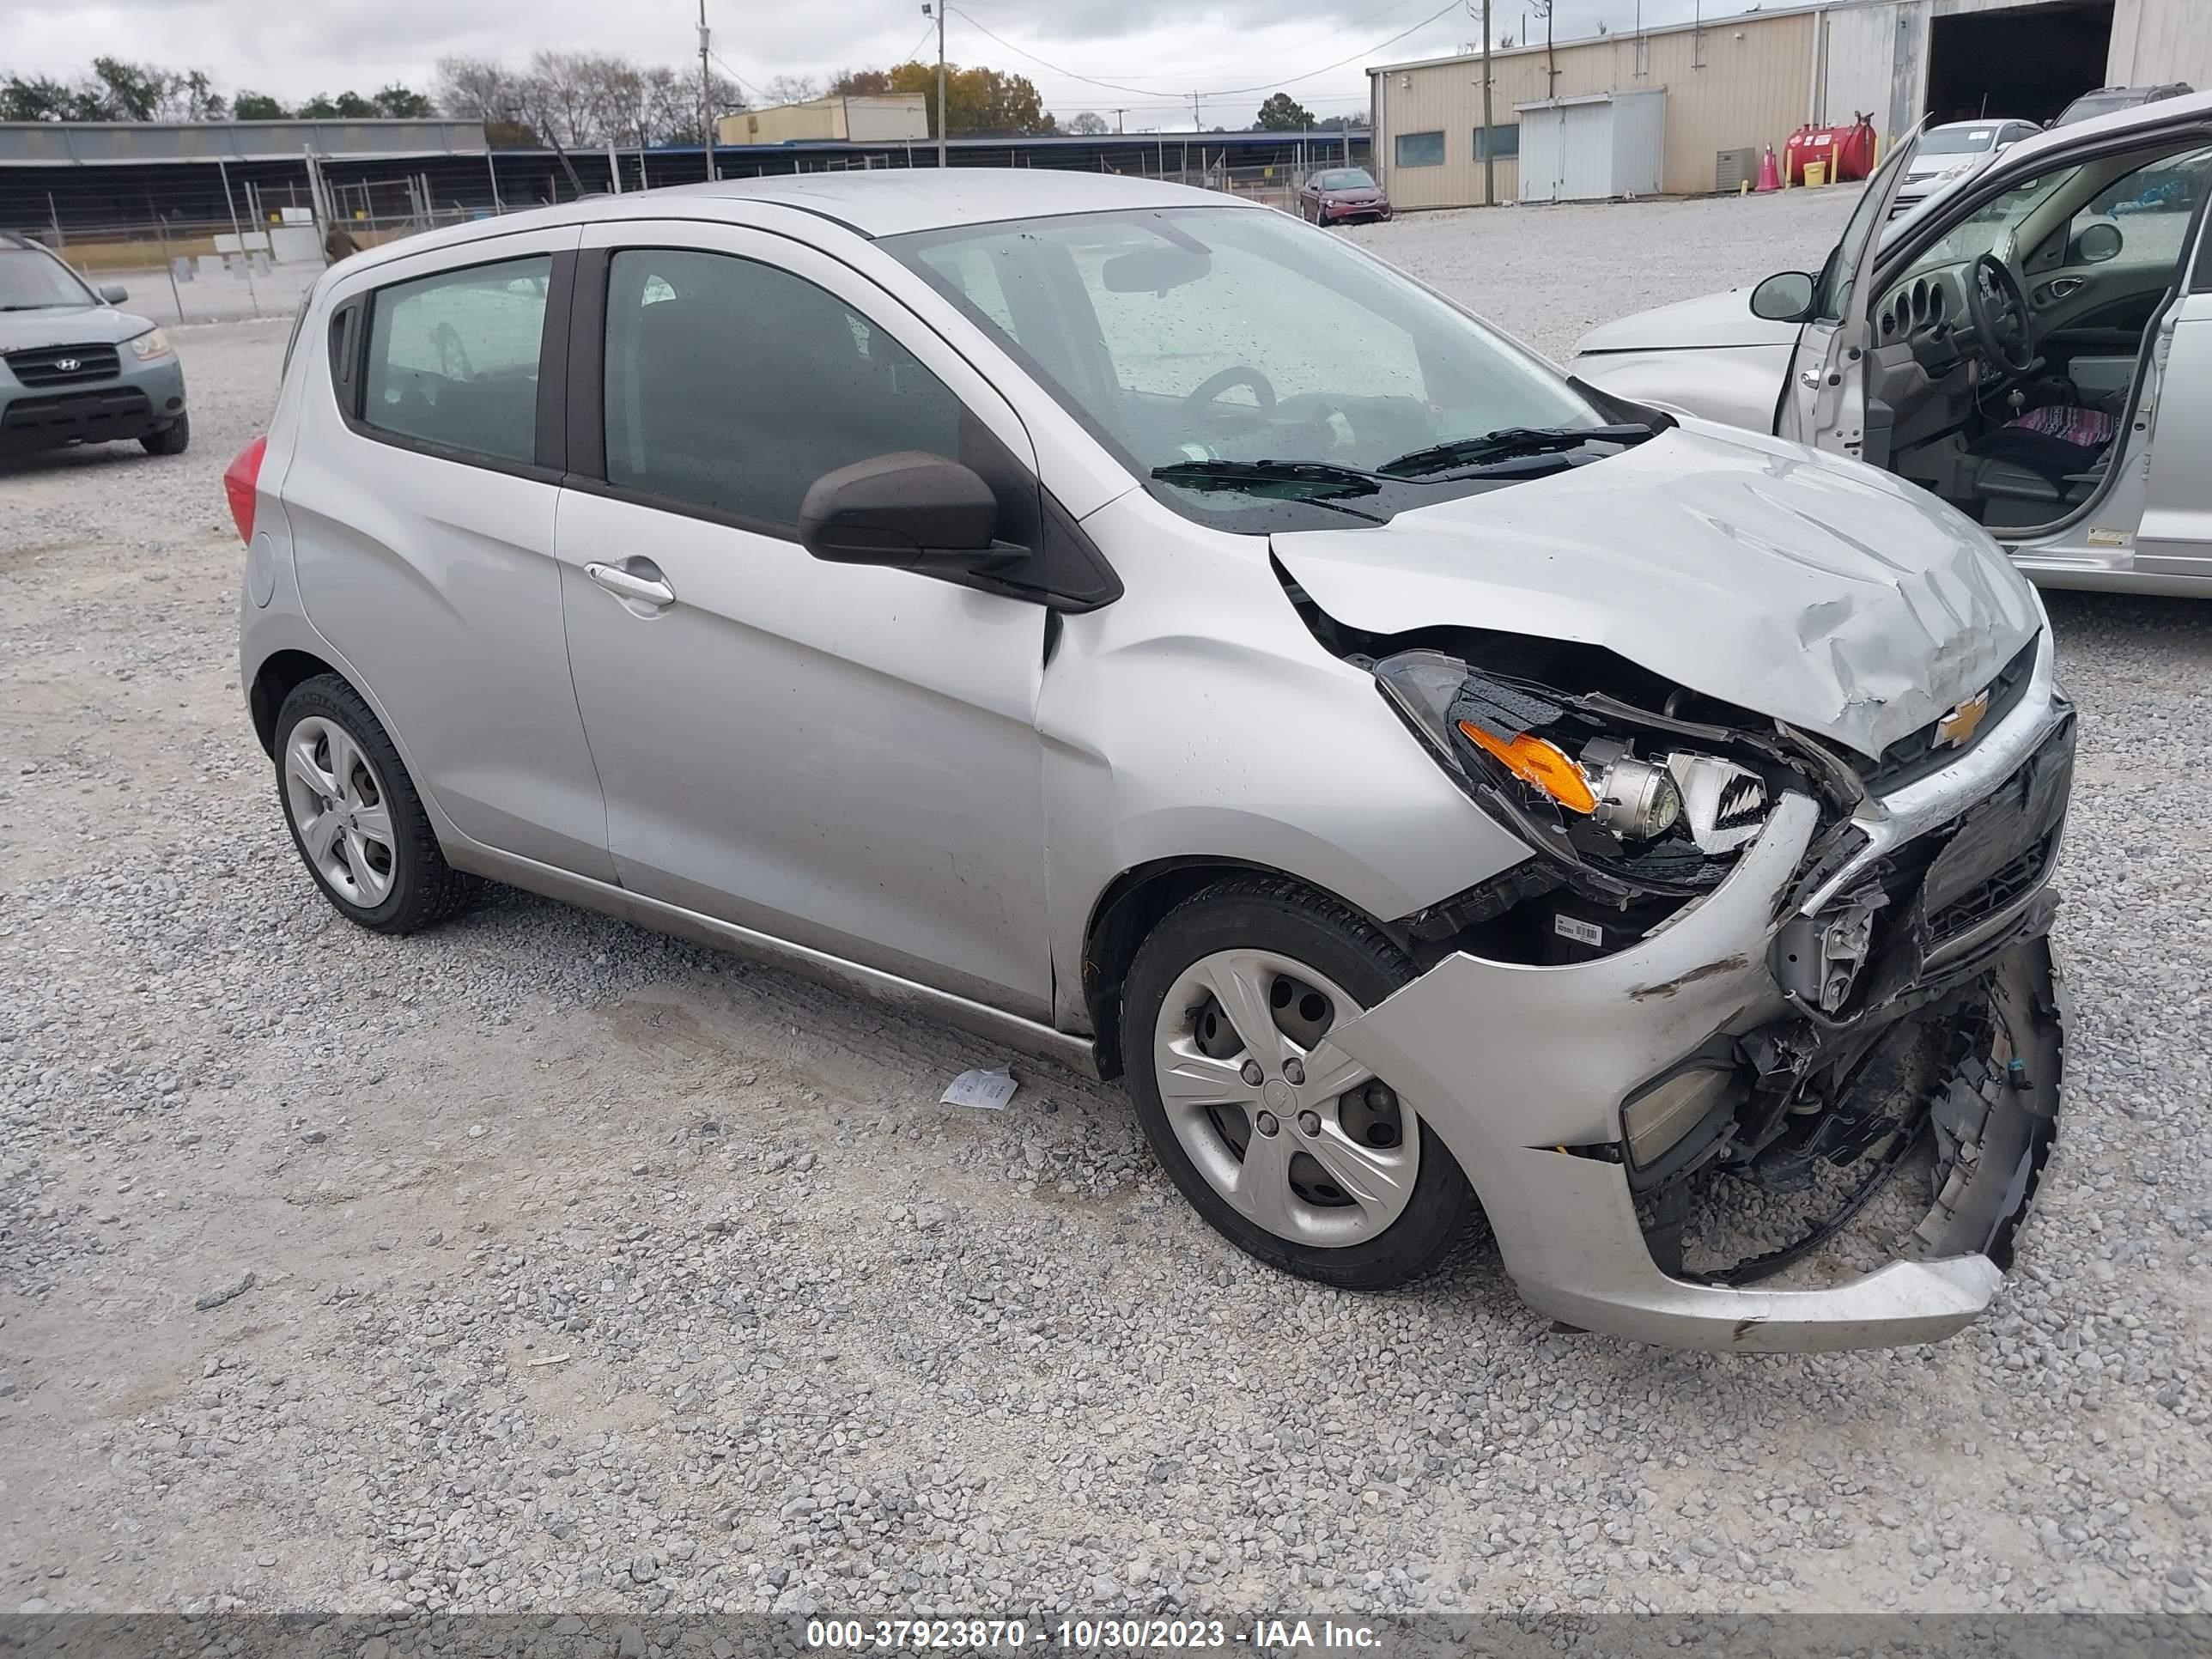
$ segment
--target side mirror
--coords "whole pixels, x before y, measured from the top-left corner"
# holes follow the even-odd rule
[[[111,283],[101,286],[97,291],[102,301],[111,305],[120,305],[128,299],[128,289],[120,283]]]
[[[2086,264],[2103,263],[2117,257],[2124,247],[2124,236],[2117,226],[2103,222],[2093,222],[2083,228],[2075,239],[2073,250],[2073,262]]]
[[[814,556],[828,562],[906,568],[974,568],[1009,550],[994,543],[999,508],[986,481],[965,465],[924,452],[901,452],[865,459],[824,474],[807,490],[797,520],[801,544]]]
[[[1764,319],[1782,322],[1797,322],[1804,320],[1813,304],[1815,285],[1814,277],[1807,273],[1791,271],[1770,276],[1756,286],[1750,295],[1749,307],[1753,314]]]

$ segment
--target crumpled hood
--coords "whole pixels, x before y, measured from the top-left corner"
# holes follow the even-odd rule
[[[1593,330],[1577,342],[1575,353],[1794,344],[1800,325],[1765,319],[1752,313],[1748,288],[1713,294],[1631,314]]]
[[[93,343],[118,343],[154,326],[149,319],[106,307],[88,305],[0,313],[0,352],[61,344]]]
[[[1875,471],[1797,446],[1693,421],[1620,454],[1564,473],[1397,514],[1387,526],[1276,533],[1275,556],[1316,604],[1338,622],[1375,633],[1453,624],[1600,646],[1690,689],[1766,714],[1873,757],[1980,690],[2041,626],[2041,610],[2026,581],[1980,528],[1931,497]]]

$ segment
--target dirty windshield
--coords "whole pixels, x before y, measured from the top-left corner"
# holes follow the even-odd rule
[[[1475,487],[1449,465],[1458,454],[1498,467],[1514,443],[1484,441],[1537,428],[1544,455],[1512,461],[1527,473],[1589,460],[1556,429],[1599,427],[1603,419],[1551,368],[1391,270],[1287,216],[1238,208],[1200,208],[1007,222],[892,239],[891,250],[1007,343],[1035,375],[1177,510],[1243,530],[1283,524],[1279,514],[1230,522],[1257,501],[1328,502],[1379,518],[1408,504],[1395,480],[1361,483],[1361,473],[1420,474],[1425,500],[1455,483],[1457,494]]]
[[[0,312],[85,306],[94,303],[93,296],[67,268],[45,252],[30,249],[0,248]]]

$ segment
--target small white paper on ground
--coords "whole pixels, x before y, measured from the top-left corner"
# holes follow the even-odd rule
[[[957,1076],[940,1098],[945,1103],[993,1110],[1002,1109],[1008,1104],[1019,1085],[1008,1066],[994,1069],[972,1069]]]

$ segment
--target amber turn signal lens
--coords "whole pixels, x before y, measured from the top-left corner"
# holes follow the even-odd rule
[[[1560,805],[1581,814],[1593,813],[1597,805],[1595,794],[1577,763],[1555,744],[1525,732],[1507,742],[1468,721],[1460,721],[1457,728],[1472,742],[1503,763],[1514,775],[1540,789]]]

